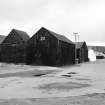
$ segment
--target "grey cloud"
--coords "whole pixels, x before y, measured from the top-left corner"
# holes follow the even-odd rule
[[[63,34],[68,36],[66,37],[71,37],[71,34],[73,34],[73,32],[77,32],[80,34],[80,38],[83,40],[92,41],[99,40],[104,41],[104,37],[105,31],[104,32],[105,22],[105,17],[104,13],[105,9],[105,1],[103,0],[0,0],[0,32],[3,33],[7,33],[10,28],[15,27],[26,31],[30,33],[33,33],[42,26],[44,26],[54,31]],[[96,37],[97,37],[97,39],[93,38]]]

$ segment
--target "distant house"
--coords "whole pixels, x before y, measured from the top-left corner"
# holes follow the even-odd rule
[[[0,35],[0,45],[2,43],[6,36],[2,35]]]
[[[1,44],[5,38],[7,36],[1,35],[0,36],[0,61],[1,59]]]
[[[89,60],[88,57],[88,48],[86,44],[86,42],[77,42],[75,43],[76,45],[76,58],[77,58],[79,63],[86,62]]]
[[[10,33],[8,35],[3,41],[1,44],[1,61],[4,62],[8,62],[21,63],[25,62],[25,50],[27,42],[28,39],[29,41],[29,37],[27,33],[16,29],[12,29]]]
[[[27,64],[34,64],[38,65],[37,64],[53,66],[57,66],[69,64],[74,64],[75,62],[75,44],[67,38],[64,36],[58,34],[47,29],[43,27],[39,30],[39,31],[32,36],[28,42],[27,47]]]
[[[2,43],[6,36],[2,35],[0,35],[0,45]],[[0,48],[0,53],[1,51],[1,46]]]

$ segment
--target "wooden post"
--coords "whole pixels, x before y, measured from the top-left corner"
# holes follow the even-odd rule
[[[78,63],[77,58],[77,53],[76,48],[76,44],[75,45],[75,63],[77,64]],[[75,41],[76,42],[77,42],[77,37],[78,33],[74,33]]]

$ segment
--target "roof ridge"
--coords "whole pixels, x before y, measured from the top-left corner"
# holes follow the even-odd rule
[[[25,31],[16,29],[11,29],[14,30],[17,32],[17,31],[26,33],[28,35]]]
[[[58,39],[65,42],[74,44],[72,41],[65,36],[57,33],[45,28],[45,27],[40,28],[46,30],[49,32],[49,33],[53,35]]]
[[[75,42],[76,48],[81,48],[84,43],[87,43],[84,41],[80,41],[82,42]]]
[[[12,29],[13,32],[13,30],[25,41],[26,41],[30,38],[28,34],[24,31],[16,29]]]

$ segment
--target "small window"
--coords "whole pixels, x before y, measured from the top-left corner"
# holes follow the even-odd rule
[[[12,47],[13,45],[13,47],[17,45],[18,44],[13,43],[15,44],[11,44]]]
[[[45,37],[41,37],[40,39],[41,41],[45,40]]]

